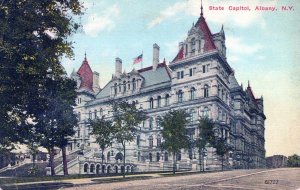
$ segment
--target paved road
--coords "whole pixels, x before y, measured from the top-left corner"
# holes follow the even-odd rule
[[[166,189],[195,190],[203,189],[212,190],[220,189],[231,190],[251,190],[262,189],[283,190],[287,189],[296,190],[300,189],[300,169],[286,168],[280,168],[282,169],[266,170],[240,170],[230,171],[211,173],[187,175],[181,176],[171,177],[155,178],[144,180],[138,180],[134,181],[99,184],[82,186],[78,187],[66,188],[64,189],[87,190],[111,189],[118,190],[128,190],[126,189],[135,190],[162,190]]]

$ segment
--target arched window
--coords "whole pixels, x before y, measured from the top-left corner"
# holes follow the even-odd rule
[[[165,99],[165,104],[167,107],[170,103],[170,98],[169,94],[166,94]]]
[[[93,112],[89,111],[89,119],[92,119],[92,113]]]
[[[93,173],[94,173],[95,169],[95,165],[93,164],[91,164],[90,168],[90,172]]]
[[[157,147],[160,147],[161,145],[161,137],[159,136],[157,136]]]
[[[123,81],[123,92],[126,92],[126,81]]]
[[[152,162],[152,153],[149,153],[149,161]]]
[[[78,112],[78,116],[76,117],[78,117],[78,121],[81,121],[81,114],[82,113]]]
[[[208,107],[204,107],[203,112],[203,116],[208,117],[209,117],[209,113],[207,112],[209,112]]]
[[[152,148],[153,146],[153,137],[151,135],[149,138],[149,148]]]
[[[160,154],[161,153],[157,152],[156,157],[156,161],[159,162],[160,160]]]
[[[108,152],[107,155],[107,160],[110,161],[110,152]]]
[[[156,126],[159,130],[160,126],[160,119],[161,119],[159,115],[157,118],[156,116]]]
[[[196,118],[196,113],[195,109],[192,109],[190,115],[190,122],[193,123],[195,122]]]
[[[136,90],[136,81],[134,77],[132,80],[133,86],[133,90]]]
[[[84,172],[88,172],[88,164],[86,164],[88,163],[84,164]]]
[[[177,160],[180,161],[181,159],[181,152],[179,152],[181,151],[177,152]]]
[[[165,152],[164,155],[165,159],[163,160],[168,161],[168,152]]]
[[[103,108],[101,108],[100,111],[100,115],[102,118],[103,114]]]
[[[97,117],[97,110],[94,110],[94,119],[98,118]]]
[[[192,38],[191,43],[191,52],[194,53],[195,52],[196,42],[195,38]]]
[[[198,40],[198,52],[202,51],[201,50],[201,40]]]
[[[193,86],[190,91],[190,100],[194,100],[195,98],[195,88]]]
[[[161,96],[158,96],[157,101],[157,107],[161,107]]]
[[[208,85],[204,85],[204,97],[208,97],[209,96]]]
[[[182,90],[179,90],[177,94],[178,103],[182,103],[183,101],[183,94]]]
[[[137,158],[139,162],[141,159],[141,155],[139,151],[137,157],[139,158]]]
[[[150,109],[153,109],[154,107],[154,101],[152,97],[150,99]]]
[[[224,90],[222,88],[222,95],[221,99],[224,100]]]
[[[149,129],[152,129],[153,127],[153,119],[154,118],[150,117],[149,122]]]
[[[117,83],[115,83],[114,86],[114,95],[118,94],[117,93]]]
[[[140,135],[137,135],[137,145],[139,148],[140,144]]]

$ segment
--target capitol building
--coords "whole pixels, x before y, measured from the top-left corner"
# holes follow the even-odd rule
[[[161,133],[162,127],[157,123],[158,119],[170,110],[183,109],[190,115],[187,127],[189,137],[193,139],[199,138],[198,124],[200,116],[207,116],[215,122],[215,126],[218,130],[218,134],[222,135],[233,148],[225,157],[224,164],[226,169],[256,168],[265,167],[265,119],[263,98],[254,96],[253,90],[249,83],[245,87],[237,82],[233,69],[227,61],[226,54],[226,39],[223,27],[216,33],[211,32],[201,10],[201,14],[197,21],[188,31],[186,39],[179,43],[178,52],[170,63],[160,60],[160,48],[158,44],[153,44],[153,61],[152,66],[128,72],[122,72],[122,62],[121,58],[115,58],[115,70],[111,79],[102,89],[99,85],[99,73],[92,70],[86,57],[84,59],[80,68],[71,74],[71,78],[77,81],[78,93],[77,104],[75,111],[79,119],[79,124],[76,128],[76,134],[69,140],[68,149],[69,155],[77,151],[81,151],[80,155],[68,163],[69,173],[85,174],[108,173],[120,173],[124,168],[127,172],[140,171],[167,171],[172,170],[173,156],[168,152],[161,149],[160,145],[163,140]],[[123,153],[120,145],[115,143],[104,151],[104,164],[101,160],[101,151],[92,135],[88,120],[103,116],[110,117],[111,113],[110,103],[111,99],[122,100],[135,104],[137,108],[142,109],[147,113],[148,118],[139,127],[135,140],[126,145],[126,166],[122,166]],[[191,147],[180,152],[177,157],[177,170],[199,170],[199,156],[197,148]],[[221,170],[221,158],[215,153],[215,149],[208,147],[203,162],[204,170]]]

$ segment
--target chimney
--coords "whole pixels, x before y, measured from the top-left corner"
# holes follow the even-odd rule
[[[99,78],[99,73],[95,71],[93,73],[93,88],[94,92],[98,93],[100,91]]]
[[[153,70],[155,71],[157,69],[159,62],[159,51],[160,47],[155,43],[154,45],[153,43]]]
[[[120,77],[120,76],[122,73],[122,60],[121,59],[117,57],[115,60],[115,75],[116,77]]]
[[[179,50],[180,52],[181,48],[183,48],[183,42],[180,42],[179,45]]]

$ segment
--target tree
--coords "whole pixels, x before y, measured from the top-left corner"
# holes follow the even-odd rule
[[[47,85],[51,85],[50,90],[46,95],[46,107],[37,117],[39,122],[35,125],[37,133],[40,137],[39,138],[40,145],[44,147],[48,150],[50,156],[49,163],[51,170],[51,175],[55,175],[54,167],[53,163],[54,157],[54,148],[58,147],[62,149],[64,175],[68,175],[67,167],[66,152],[65,148],[67,147],[68,138],[74,135],[75,133],[74,127],[77,126],[77,117],[73,110],[73,106],[75,106],[76,92],[75,90],[76,86],[76,82],[66,77],[62,77],[54,78],[50,77]]]
[[[0,147],[11,148],[11,144],[16,142],[27,143],[30,141],[27,137],[34,125],[27,122],[29,118],[36,120],[36,115],[45,109],[46,105],[45,97],[40,95],[48,91],[45,87],[47,82],[47,71],[50,67],[54,71],[56,71],[55,67],[61,66],[59,61],[62,56],[73,57],[72,47],[72,43],[67,40],[69,36],[76,32],[79,26],[75,21],[74,16],[82,14],[82,7],[78,0],[52,0],[46,1],[24,0],[6,0],[1,2],[0,9],[0,106],[0,114],[1,132],[0,136],[10,135],[4,139],[0,138]]]
[[[288,156],[288,158],[287,163],[288,167],[300,167],[300,156],[296,155],[298,154],[294,154],[290,156]]]
[[[140,123],[146,119],[146,115],[144,111],[136,108],[135,104],[130,104],[124,101],[119,101],[121,102],[112,102],[113,118],[114,136],[117,142],[121,144],[123,149],[123,167],[124,165],[123,174],[123,178],[125,178],[126,150],[126,144],[127,142],[131,142],[133,141],[136,134],[137,128]]]
[[[199,160],[200,172],[201,170],[201,165],[203,166],[203,172],[204,170],[204,165],[201,164],[202,162],[202,158],[205,151],[205,147],[208,145],[213,146],[215,141],[215,136],[213,128],[214,128],[214,124],[212,120],[207,117],[201,117],[199,121],[198,127],[199,131],[199,138],[195,140],[195,144],[198,149],[199,153]]]
[[[222,137],[217,137],[215,141],[214,147],[216,148],[216,154],[220,156],[221,156],[222,166],[222,170],[223,172],[224,162],[224,156],[231,150],[232,150],[231,146],[226,142],[227,140],[227,139]]]
[[[187,118],[188,114],[183,110],[172,110],[174,111],[170,111],[163,116],[160,121],[160,125],[163,129],[162,130],[162,134],[164,141],[163,143],[162,141],[161,147],[165,150],[172,153],[173,157],[173,173],[174,175],[176,171],[176,167],[177,153],[183,148],[187,148],[188,146],[188,141],[189,141],[187,136],[186,133],[187,132],[185,127],[188,122]]]
[[[104,115],[100,118],[95,119],[97,120],[90,120],[90,125],[92,129],[92,130],[91,134],[95,136],[96,140],[100,147],[102,152],[101,156],[102,160],[102,164],[103,166],[104,156],[104,150],[112,144],[114,136],[113,137],[114,131],[114,127],[113,129],[112,121],[110,120],[105,119]]]

